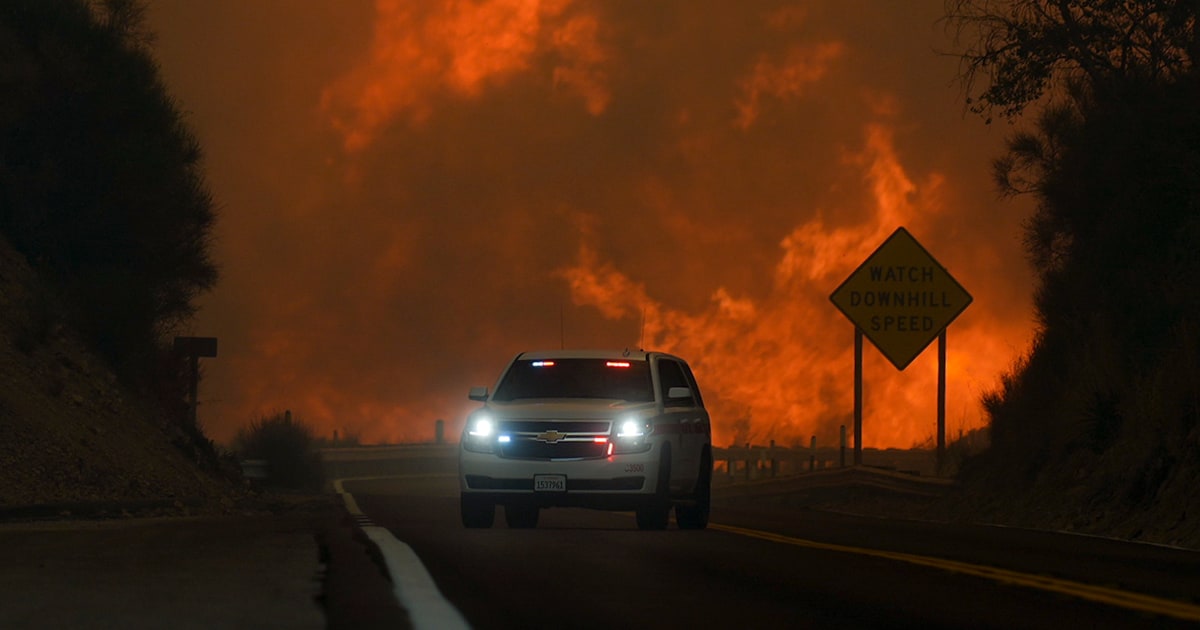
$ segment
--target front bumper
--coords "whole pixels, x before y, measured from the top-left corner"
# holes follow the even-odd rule
[[[624,510],[636,508],[653,500],[659,469],[659,449],[653,448],[643,453],[615,455],[606,458],[562,460],[540,460],[505,458],[489,453],[479,453],[460,449],[459,470],[460,491],[465,495],[503,505],[569,506]],[[533,487],[534,475],[563,475],[566,479],[566,492],[534,492]]]

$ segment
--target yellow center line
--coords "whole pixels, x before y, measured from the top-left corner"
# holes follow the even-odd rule
[[[1028,587],[1137,611],[1157,614],[1190,621],[1200,621],[1200,607],[1194,604],[1078,582],[937,558],[904,553],[812,541],[773,533],[720,524],[710,523],[709,528],[729,533],[800,547],[868,556],[945,570],[951,572],[979,577],[1001,583]]]

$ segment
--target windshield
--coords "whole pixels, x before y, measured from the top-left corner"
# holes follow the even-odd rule
[[[547,359],[517,361],[508,371],[493,397],[494,401],[507,401],[535,398],[587,398],[614,399],[635,402],[650,402],[654,400],[649,365],[647,361],[600,359]]]

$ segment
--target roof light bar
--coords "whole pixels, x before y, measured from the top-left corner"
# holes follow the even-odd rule
[[[555,361],[534,361],[530,364],[534,367],[550,367],[555,365]]]

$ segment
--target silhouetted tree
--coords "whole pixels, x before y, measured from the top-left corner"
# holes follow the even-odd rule
[[[208,253],[215,213],[200,168],[201,150],[163,84],[148,47],[152,39],[144,27],[145,4],[137,0],[5,0],[0,7],[0,231],[61,291],[73,322],[97,350],[125,375],[142,377],[154,369],[161,340],[194,313],[194,298],[214,285],[217,273]]]
[[[1200,342],[1200,166],[1200,43],[1197,22],[1200,4],[1194,0],[1012,0],[955,0],[947,4],[947,20],[968,42],[962,55],[962,76],[970,108],[986,117],[997,111],[1012,120],[1037,101],[1041,105],[1033,128],[1012,134],[1005,154],[995,161],[995,178],[1002,194],[1033,194],[1038,207],[1025,226],[1025,246],[1039,279],[1034,302],[1039,326],[1031,352],[984,401],[991,418],[993,446],[990,463],[1013,474],[1005,482],[1061,484],[1086,479],[1092,490],[1082,502],[1106,500],[1138,504],[1154,499],[1178,463],[1189,460],[1189,476],[1200,470],[1189,441],[1200,438]]]
[[[1130,82],[1160,84],[1176,82],[1196,73],[1195,62],[1200,56],[1195,0],[946,0],[946,21],[966,48],[960,53],[962,79],[966,88],[968,105],[977,113],[989,114],[997,107],[1006,118],[1019,115],[1028,104],[1068,82],[1078,83],[1097,93],[1102,100],[1119,95],[1106,93],[1111,89],[1122,93]]]

